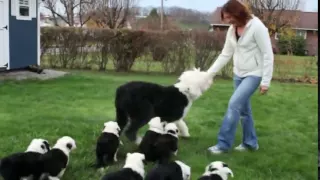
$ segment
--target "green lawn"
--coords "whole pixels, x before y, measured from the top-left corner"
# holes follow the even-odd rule
[[[186,119],[192,137],[188,139],[180,139],[179,144],[180,148],[177,158],[192,166],[192,179],[197,179],[203,172],[206,165],[212,161],[221,160],[229,164],[234,173],[236,180],[267,180],[271,179],[284,180],[307,180],[316,179],[317,175],[316,162],[317,148],[317,86],[297,84],[281,84],[274,81],[268,95],[262,96],[256,93],[252,100],[253,112],[260,146],[260,150],[256,152],[232,152],[220,155],[211,155],[207,152],[207,148],[216,142],[217,133],[227,106],[228,100],[232,92],[232,81],[217,80],[210,90],[203,95],[199,100],[195,102]],[[67,169],[65,175],[62,179],[69,180],[89,180],[99,179],[102,175],[88,167],[95,159],[95,143],[105,121],[113,120],[115,115],[114,104],[114,95],[116,87],[130,80],[140,80],[151,81],[163,84],[170,84],[176,81],[174,76],[158,76],[130,74],[111,74],[95,72],[74,72],[74,74],[63,78],[45,81],[32,80],[17,82],[12,81],[1,83],[0,88],[0,127],[1,131],[0,148],[0,157],[19,151],[24,151],[32,138],[39,137],[48,139],[52,146],[60,136],[69,135],[74,137],[77,143],[77,148],[71,155],[70,164]],[[133,152],[137,146],[130,144],[123,137],[124,143],[119,153],[119,162],[107,170],[113,171],[123,166],[123,161],[126,152]],[[239,125],[235,146],[240,143],[241,135],[241,129]],[[140,133],[144,133],[145,128]]]

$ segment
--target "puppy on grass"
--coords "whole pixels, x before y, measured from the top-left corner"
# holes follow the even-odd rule
[[[159,117],[155,117],[151,119],[148,124],[149,125],[149,129],[146,132],[140,144],[139,145],[139,152],[144,154],[145,156],[146,161],[150,161],[153,162],[158,160],[159,158],[156,152],[154,144],[160,136],[164,134],[164,127],[166,124],[166,122],[161,122],[161,120]]]
[[[177,160],[178,161],[173,161],[166,163],[162,164],[158,164],[153,167],[147,174],[145,180],[190,180],[191,174],[191,167],[182,162]]]
[[[50,147],[48,141],[43,139],[33,139],[27,148],[28,149],[24,152],[20,152],[12,154],[0,160],[0,173],[4,180],[18,180],[22,179],[27,178],[30,176],[35,175],[34,174],[38,168],[37,163],[36,163],[39,157],[50,150]]]
[[[166,123],[164,130],[165,130],[164,134],[160,135],[156,141],[155,140],[154,146],[157,156],[159,157],[158,162],[160,163],[164,163],[169,162],[170,159],[173,154],[176,156],[178,151],[178,135],[179,131],[175,123],[168,123],[167,125]]]
[[[206,166],[204,174],[197,180],[227,180],[229,175],[231,175],[231,177],[233,177],[233,173],[226,163],[225,163],[221,161],[215,161]]]
[[[38,179],[45,180],[51,180],[56,179],[56,180],[60,179],[63,175],[69,162],[69,156],[71,151],[75,149],[76,149],[76,143],[74,139],[68,136],[64,136],[60,138],[59,138],[56,143],[50,151],[46,153],[41,156],[38,162],[38,166],[39,168],[37,174],[34,178],[34,179]]]
[[[101,135],[100,136],[97,141],[96,148],[96,163],[95,167],[98,168],[103,168],[108,165],[114,162],[117,162],[117,155],[119,147],[120,142],[119,135],[120,131],[120,127],[118,126],[117,122],[113,121],[109,121],[109,122],[104,123],[104,128]]]
[[[101,180],[143,180],[145,172],[144,167],[145,155],[140,153],[134,152],[136,153],[127,153],[126,158],[125,164],[122,169],[117,171],[111,172],[103,176]]]

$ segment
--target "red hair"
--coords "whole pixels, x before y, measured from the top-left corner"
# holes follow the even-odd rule
[[[237,0],[230,0],[226,3],[225,3],[221,10],[221,19],[223,22],[224,18],[224,13],[227,13],[235,19],[239,25],[243,25],[244,26],[247,22],[248,20],[252,18],[251,14],[248,8],[243,4]]]

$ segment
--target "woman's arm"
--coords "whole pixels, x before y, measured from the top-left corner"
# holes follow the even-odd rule
[[[273,73],[274,54],[273,53],[271,41],[268,30],[263,24],[262,24],[258,26],[254,34],[254,37],[259,48],[262,53],[263,57],[263,73],[262,77],[261,86],[265,86],[269,88]]]
[[[231,24],[227,32],[225,43],[223,49],[221,53],[213,64],[208,70],[208,72],[210,72],[216,74],[229,62],[234,52],[234,47],[231,45],[230,40],[231,36],[232,38],[232,27]]]

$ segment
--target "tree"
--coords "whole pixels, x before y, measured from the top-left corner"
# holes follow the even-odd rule
[[[93,6],[93,1],[95,0],[43,0],[42,4],[43,3],[44,7],[50,11],[52,15],[54,23],[55,26],[59,26],[58,19],[59,18],[63,21],[68,25],[71,26],[75,26],[75,18],[77,17],[79,18],[79,22],[81,27],[88,21],[90,20],[90,16],[88,16],[88,12],[92,10]],[[60,4],[63,8],[62,12],[59,12],[59,10],[56,6]]]
[[[281,32],[284,29],[293,25],[297,21],[299,17],[298,16],[299,11],[297,10],[301,9],[302,4],[302,0],[242,0],[248,7],[252,12],[254,14],[260,18],[265,24],[269,29],[270,34],[273,34],[277,32]]]
[[[106,27],[112,29],[123,28],[125,25],[129,16],[131,15],[131,11],[137,2],[137,0],[94,0],[95,6],[94,11],[91,12],[92,17],[93,21],[97,24],[98,27]]]

